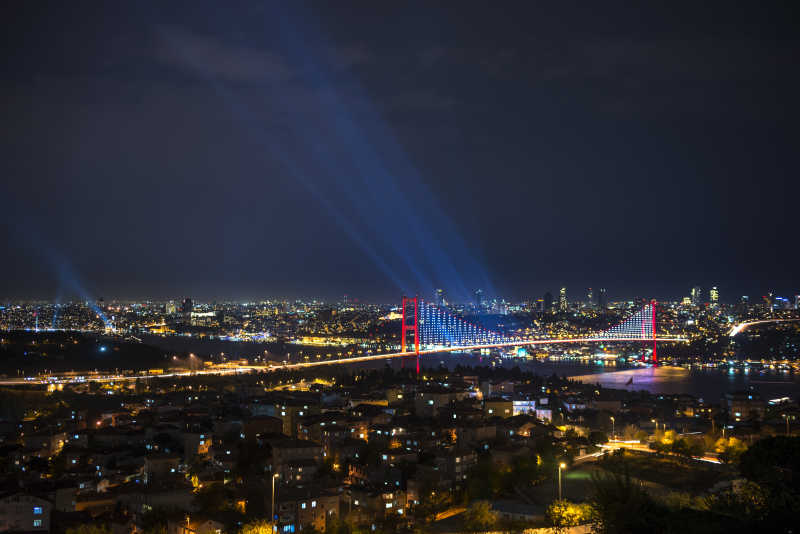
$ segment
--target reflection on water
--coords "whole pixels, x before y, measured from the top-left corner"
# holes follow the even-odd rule
[[[752,388],[767,398],[787,396],[796,397],[800,394],[800,376],[791,373],[771,372],[732,372],[716,369],[687,369],[676,367],[651,367],[638,369],[573,375],[569,377],[585,383],[598,383],[607,388],[624,389],[632,391],[645,390],[654,393],[677,394],[683,393],[705,398],[711,402],[715,402],[727,392]]]
[[[603,387],[633,391],[645,390],[652,393],[677,394],[689,394],[717,404],[725,393],[752,388],[767,399],[789,396],[795,398],[800,397],[800,373],[786,372],[780,370],[760,369],[695,368],[691,369],[670,366],[623,369],[573,361],[524,361],[509,359],[500,361],[463,355],[437,355],[422,361],[425,367],[435,367],[441,365],[452,368],[456,365],[471,366],[497,365],[507,368],[518,366],[523,370],[546,376],[556,374],[591,384],[600,383]]]

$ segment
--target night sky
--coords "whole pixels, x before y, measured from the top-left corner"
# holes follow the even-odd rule
[[[291,2],[8,2],[0,10],[5,44],[0,65],[0,298],[121,298],[193,296],[198,299],[312,297],[394,301],[403,293],[429,295],[436,286],[463,300],[475,290],[514,299],[536,298],[565,284],[575,300],[589,287],[607,287],[609,298],[681,298],[692,285],[719,286],[723,302],[774,291],[783,296],[800,292],[798,140],[800,77],[797,14],[777,3],[667,3],[663,10],[652,3],[525,3]]]

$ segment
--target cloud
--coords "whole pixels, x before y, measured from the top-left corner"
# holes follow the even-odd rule
[[[397,94],[388,99],[389,108],[405,111],[414,110],[426,111],[441,110],[450,109],[457,105],[457,100],[451,97],[442,95],[432,90],[420,89],[422,90],[413,90]]]
[[[286,82],[292,78],[292,71],[280,55],[267,51],[225,43],[215,38],[194,33],[179,27],[161,26],[156,31],[156,56],[162,62],[204,78],[237,83],[271,83]]]
[[[370,62],[372,58],[372,54],[362,45],[346,45],[344,46],[332,46],[328,51],[328,61],[333,68],[337,70],[344,70]]]

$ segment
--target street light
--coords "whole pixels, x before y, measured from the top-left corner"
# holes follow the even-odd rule
[[[561,476],[562,469],[566,469],[566,464],[563,462],[561,462],[558,467],[558,490],[559,500],[562,500],[562,474]]]
[[[278,472],[272,475],[272,492],[271,521],[270,520],[271,528],[271,532],[275,532],[275,512],[274,514],[275,506],[275,481],[279,476]]]
[[[612,423],[612,440],[615,441],[616,441],[615,430],[615,418],[612,416],[610,419]]]
[[[782,417],[785,419],[786,423],[786,435],[789,436],[790,434],[789,414],[782,414]]]

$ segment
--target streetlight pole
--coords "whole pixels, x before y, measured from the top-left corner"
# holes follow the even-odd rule
[[[610,419],[612,423],[612,440],[615,441],[616,441],[615,428],[615,418],[612,416]]]
[[[559,500],[562,500],[562,469],[566,468],[566,464],[563,462],[561,462],[558,467],[558,496]]]
[[[275,481],[279,476],[279,474],[275,473],[272,476],[272,494],[271,519],[270,523],[271,527],[271,532],[275,532],[275,512],[274,514],[275,508]]]
[[[786,422],[786,435],[788,436],[790,435],[790,431],[789,418],[788,414],[783,414],[783,416]]]

